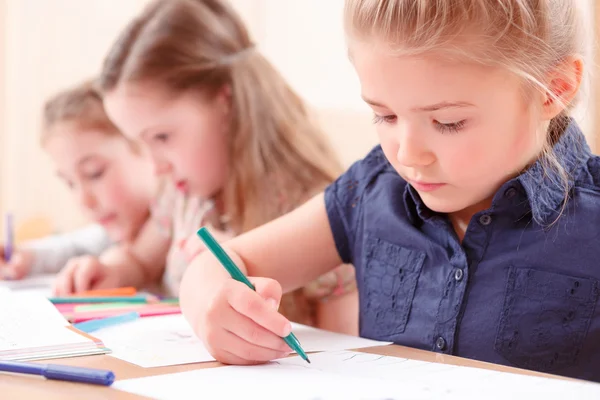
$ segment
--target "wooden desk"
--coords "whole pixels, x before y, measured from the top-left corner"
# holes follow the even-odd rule
[[[19,399],[26,398],[50,400],[59,399],[84,399],[88,400],[101,399],[117,400],[134,399],[144,399],[144,397],[131,394],[107,387],[56,381],[49,381],[39,377],[20,375],[0,374],[0,391],[2,398],[11,399]],[[119,380],[187,371],[196,369],[216,367],[222,365],[216,362],[191,364],[167,367],[153,368],[143,368],[106,355],[53,360],[49,362],[54,363],[113,370],[118,380]],[[493,370],[539,376],[551,376],[544,374],[450,356],[399,346],[393,345],[359,350],[365,352],[447,364],[476,367]]]

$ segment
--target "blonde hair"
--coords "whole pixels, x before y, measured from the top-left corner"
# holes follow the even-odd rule
[[[109,92],[122,83],[155,82],[175,94],[190,90],[197,91],[210,98],[227,86],[231,89],[232,108],[230,132],[230,174],[223,192],[225,208],[235,231],[245,231],[262,224],[281,214],[280,206],[274,205],[280,195],[290,196],[297,205],[301,198],[306,199],[308,194],[320,190],[339,175],[341,167],[323,134],[312,120],[302,100],[255,47],[240,17],[227,3],[217,0],[156,0],[121,33],[105,60],[100,81],[102,91]]]
[[[348,40],[381,42],[395,54],[412,55],[433,52],[449,57],[504,68],[522,78],[528,93],[533,89],[547,93],[556,101],[562,101],[547,88],[546,75],[570,57],[584,54],[582,24],[579,18],[579,12],[574,0],[377,0],[345,0],[344,23]],[[540,160],[546,171],[553,170],[561,181],[550,183],[561,185],[565,192],[565,200],[569,199],[569,173],[554,154],[552,148],[564,130],[569,120],[568,116],[575,103],[563,104],[565,110],[551,121]]]
[[[110,136],[122,135],[108,117],[104,109],[101,95],[95,85],[95,80],[88,80],[64,90],[54,95],[46,101],[43,109],[41,142],[43,146],[55,134],[53,128],[60,124],[66,123],[73,124],[82,131],[91,130],[98,130]]]

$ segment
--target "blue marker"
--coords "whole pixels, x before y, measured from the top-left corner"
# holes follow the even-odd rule
[[[65,365],[51,364],[43,364],[5,361],[0,361],[0,371],[36,375],[42,376],[48,379],[84,383],[109,386],[115,381],[115,374],[111,371],[86,368]]]
[[[90,333],[103,328],[127,322],[132,321],[140,317],[140,315],[137,311],[127,313],[105,318],[91,320],[74,324],[73,323],[73,327],[87,333]]]

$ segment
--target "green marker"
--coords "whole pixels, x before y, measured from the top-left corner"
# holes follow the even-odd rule
[[[255,287],[239,269],[223,249],[217,242],[206,228],[203,227],[197,231],[197,234],[207,247],[213,254],[228,272],[232,278],[247,285],[250,289],[255,290]],[[287,345],[299,354],[301,358],[310,363],[310,361],[301,347],[299,341],[292,332],[288,336],[283,338]]]
[[[66,297],[52,297],[48,299],[54,304],[82,304],[105,303],[150,303],[151,298],[145,295],[137,295],[135,296],[115,296],[87,297],[89,296],[81,297],[74,296]]]

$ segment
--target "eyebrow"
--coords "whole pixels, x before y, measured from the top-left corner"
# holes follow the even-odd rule
[[[458,108],[473,107],[474,105],[470,103],[466,102],[449,102],[445,101],[431,105],[413,108],[411,111],[431,112],[449,108]],[[365,97],[362,97],[364,101],[372,106],[384,108],[389,108],[383,104]]]

